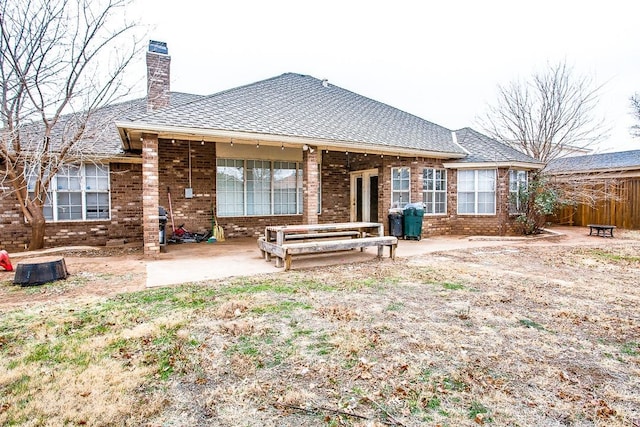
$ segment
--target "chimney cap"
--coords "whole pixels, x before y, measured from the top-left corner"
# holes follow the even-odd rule
[[[149,52],[164,54],[168,54],[168,50],[167,43],[165,42],[150,40],[149,43]]]

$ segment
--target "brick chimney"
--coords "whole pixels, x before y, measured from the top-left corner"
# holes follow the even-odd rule
[[[149,112],[163,108],[168,106],[170,102],[170,63],[171,59],[168,53],[167,43],[151,40],[149,43],[149,49],[146,56],[147,70],[147,111]]]

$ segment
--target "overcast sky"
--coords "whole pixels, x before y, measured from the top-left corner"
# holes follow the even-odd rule
[[[547,64],[565,60],[577,74],[587,75],[602,85],[600,114],[606,118],[612,129],[610,138],[597,148],[598,152],[640,149],[640,140],[630,137],[629,127],[634,123],[628,98],[640,89],[640,41],[639,32],[640,0],[578,1],[569,0],[503,1],[488,0],[434,1],[313,1],[255,0],[197,1],[140,0],[127,14],[138,16],[148,31],[148,38],[167,42],[172,61],[171,80],[172,90],[202,94],[209,94],[290,72],[307,74],[403,110],[453,130],[468,126],[481,130],[477,120],[496,99],[496,86],[517,79],[527,79],[535,70],[544,70]],[[145,73],[141,61],[131,72]]]

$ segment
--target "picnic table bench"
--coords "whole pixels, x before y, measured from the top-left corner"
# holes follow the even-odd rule
[[[365,247],[378,246],[378,257],[383,256],[383,248],[386,246],[390,248],[390,258],[394,259],[397,246],[397,238],[393,236],[383,236],[383,225],[379,223],[357,222],[351,223],[342,223],[284,226],[270,226],[266,227],[264,236],[258,237],[258,245],[266,261],[271,261],[272,256],[276,256],[276,267],[284,267],[286,271],[290,269],[293,255],[325,253],[359,248],[362,252]],[[301,242],[288,243],[297,240]]]
[[[588,226],[590,229],[589,235],[593,235],[592,234],[595,229],[597,237],[598,236],[607,237],[614,237],[613,234],[613,230],[617,227],[612,225],[607,225],[589,224]]]

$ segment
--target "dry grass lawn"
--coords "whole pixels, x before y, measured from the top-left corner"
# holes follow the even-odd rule
[[[629,233],[611,240],[594,238],[592,246],[570,247],[555,243],[451,251],[394,261],[387,260],[125,293],[88,299],[29,304],[29,296],[37,292],[52,293],[59,285],[81,290],[86,284],[50,284],[36,290],[0,282],[3,294],[12,296],[12,303],[0,313],[0,424],[35,426],[83,425],[204,426],[380,426],[640,426],[640,235]],[[26,304],[14,304],[21,294]]]

